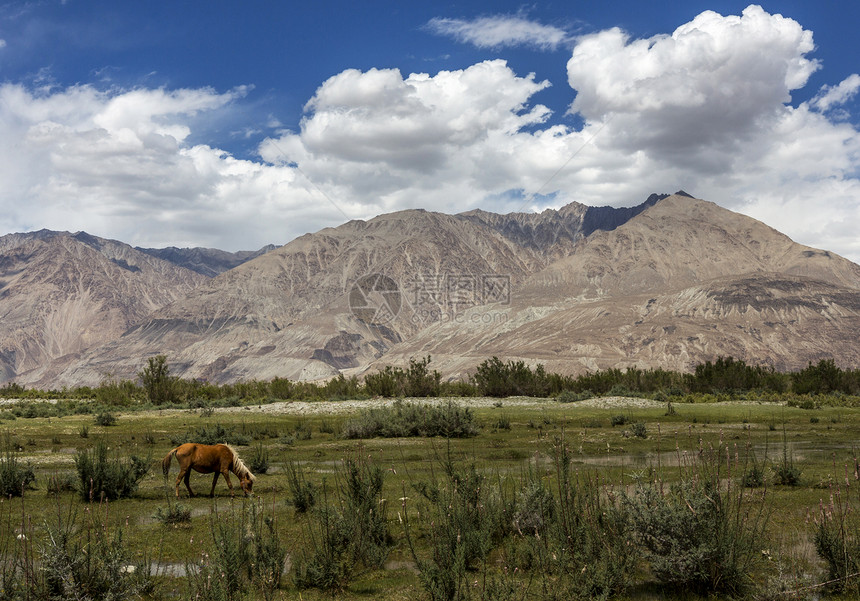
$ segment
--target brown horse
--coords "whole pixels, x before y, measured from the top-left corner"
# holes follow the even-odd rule
[[[179,498],[179,485],[183,478],[190,497],[194,496],[189,482],[192,469],[200,473],[214,473],[210,497],[214,497],[214,491],[219,475],[223,475],[233,497],[233,487],[229,477],[230,470],[239,478],[241,488],[246,496],[251,494],[255,477],[245,465],[233,448],[225,444],[208,445],[193,443],[185,443],[171,450],[162,461],[163,472],[165,479],[169,472],[171,460],[174,454],[180,467],[180,471],[175,484],[176,494]]]

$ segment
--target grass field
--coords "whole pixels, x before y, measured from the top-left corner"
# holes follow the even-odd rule
[[[461,579],[444,593],[430,577],[430,568],[447,565],[433,555],[444,535],[435,530],[446,512],[437,513],[446,482],[465,490],[470,472],[479,475],[481,493],[490,495],[504,521],[522,513],[528,497],[522,492],[536,483],[559,496],[560,456],[585,499],[583,512],[591,511],[588,489],[608,507],[645,485],[667,494],[674,483],[701,477],[698,458],[713,451],[720,469],[720,487],[735,486],[744,509],[736,524],[762,523],[753,558],[745,564],[751,579],[743,594],[755,599],[814,598],[827,591],[828,569],[816,552],[814,538],[822,507],[834,501],[840,523],[852,528],[852,518],[838,515],[839,502],[860,503],[856,456],[860,426],[860,409],[835,399],[820,398],[803,408],[756,401],[697,403],[612,399],[565,403],[541,399],[468,399],[479,431],[475,436],[455,439],[436,437],[345,439],[341,432],[364,411],[360,403],[310,403],[297,413],[297,402],[218,409],[114,410],[114,425],[98,425],[93,414],[17,418],[8,408],[0,416],[7,457],[34,469],[36,480],[21,496],[0,499],[0,546],[7,576],[21,579],[21,569],[44,575],[52,534],[67,530],[71,547],[81,554],[99,541],[114,541],[120,532],[124,563],[148,567],[154,576],[144,590],[147,598],[420,599],[443,598],[525,599],[564,598],[554,584],[567,577],[560,571],[544,571],[533,535],[505,524],[485,538],[491,543],[458,568]],[[162,517],[177,507],[172,485],[178,469],[174,462],[166,484],[159,463],[168,451],[201,429],[217,427],[243,437],[249,444],[236,447],[246,463],[268,456],[268,470],[258,474],[251,500],[244,499],[234,476],[235,499],[221,480],[212,499],[207,497],[212,477],[195,473],[190,481],[198,496],[189,500],[183,486],[179,503],[190,512],[190,520],[168,525]],[[354,565],[355,555],[334,558],[331,588],[308,587],[300,572],[333,529],[322,506],[346,513],[350,466],[380,475],[382,487],[371,512],[382,516],[387,532],[381,552]],[[257,537],[267,527],[286,553],[280,586],[269,591],[246,578],[234,594],[202,586],[200,565],[218,565],[214,559],[232,531],[238,540],[252,531],[258,519]],[[144,456],[152,466],[130,499],[85,502],[71,486],[77,479],[75,456],[103,440],[113,457]],[[698,597],[659,584],[648,556],[632,553],[636,560],[621,599],[693,599]],[[303,513],[295,509],[291,470],[316,491],[316,507]],[[754,466],[762,475],[759,485],[743,489],[740,482]],[[798,481],[779,485],[787,471]],[[476,496],[476,516],[487,502]],[[351,531],[345,538],[370,535]]]

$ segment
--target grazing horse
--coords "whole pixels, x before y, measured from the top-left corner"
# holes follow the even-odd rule
[[[165,479],[169,472],[172,457],[175,456],[180,467],[180,471],[175,484],[177,499],[179,495],[179,486],[183,478],[190,497],[194,496],[189,482],[192,469],[200,473],[214,473],[210,497],[214,497],[215,486],[219,475],[223,475],[233,497],[233,488],[229,475],[230,470],[239,478],[241,488],[246,496],[251,494],[255,477],[239,457],[237,453],[231,446],[224,444],[209,445],[193,443],[185,443],[171,450],[162,461],[163,472]]]

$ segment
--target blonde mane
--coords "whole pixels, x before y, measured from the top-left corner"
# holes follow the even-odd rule
[[[236,450],[231,446],[227,444],[224,444],[231,452],[233,456],[233,466],[232,471],[240,478],[246,478],[253,482],[257,479],[255,477],[239,456]]]

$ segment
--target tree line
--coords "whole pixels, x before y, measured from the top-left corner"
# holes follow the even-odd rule
[[[771,367],[751,365],[740,359],[722,357],[696,365],[693,372],[687,373],[661,369],[611,368],[574,376],[548,372],[541,363],[533,367],[522,361],[504,361],[496,357],[482,361],[468,378],[443,382],[440,372],[430,368],[431,358],[411,359],[407,367],[388,366],[381,370],[361,377],[340,375],[325,382],[301,382],[278,377],[267,381],[252,380],[226,384],[215,384],[204,380],[180,378],[172,375],[165,354],[149,358],[135,380],[107,377],[96,387],[85,386],[55,390],[30,389],[13,382],[0,386],[0,398],[96,400],[108,405],[128,405],[144,401],[156,405],[183,404],[193,406],[214,401],[231,402],[279,400],[342,400],[350,398],[457,397],[481,396],[498,397],[517,396],[558,397],[562,400],[575,400],[591,395],[675,396],[693,394],[735,394],[755,391],[769,393],[860,395],[860,369],[842,369],[831,359],[823,359],[795,372],[780,372]]]

